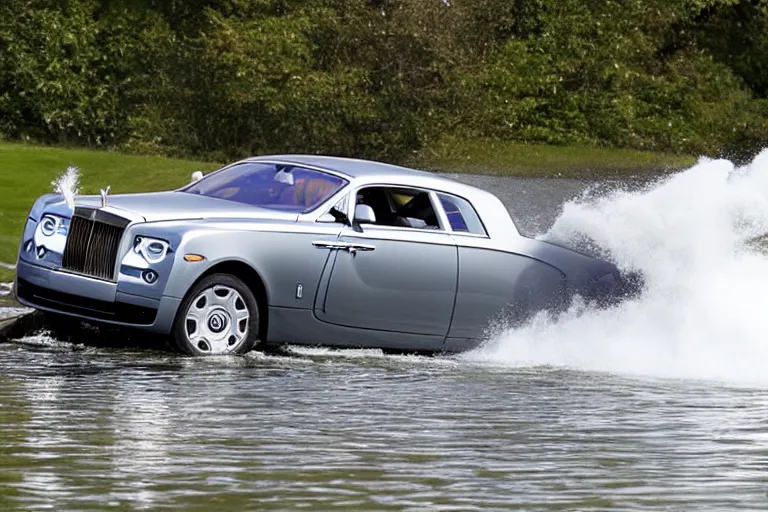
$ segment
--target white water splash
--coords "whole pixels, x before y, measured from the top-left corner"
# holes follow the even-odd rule
[[[587,238],[625,270],[641,270],[647,286],[640,297],[605,311],[576,306],[556,319],[541,314],[524,327],[503,333],[464,357],[469,360],[509,366],[551,365],[581,369],[680,378],[697,378],[733,381],[768,381],[768,257],[753,239],[768,232],[768,151],[764,151],[748,165],[739,169],[727,160],[702,160],[694,167],[638,192],[613,192],[601,198],[569,202],[545,239],[575,242]]]
[[[74,166],[70,166],[56,179],[51,183],[55,193],[63,195],[64,198],[70,210],[74,210],[74,204],[75,196],[79,194],[79,169]]]

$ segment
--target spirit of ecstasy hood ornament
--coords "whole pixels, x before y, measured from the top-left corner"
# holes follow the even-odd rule
[[[103,208],[107,206],[107,196],[109,193],[111,187],[109,185],[105,188],[107,189],[102,189],[100,190],[102,207]]]

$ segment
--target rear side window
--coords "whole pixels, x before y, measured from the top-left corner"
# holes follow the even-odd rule
[[[470,203],[462,198],[444,193],[438,193],[443,208],[447,216],[452,231],[482,235],[487,235],[487,234],[476,212]]]

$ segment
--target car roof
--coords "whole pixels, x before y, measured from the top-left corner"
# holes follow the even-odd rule
[[[247,161],[277,161],[322,168],[338,172],[353,178],[375,175],[405,175],[438,177],[432,173],[412,169],[382,162],[344,157],[313,155],[299,155],[289,154],[287,155],[271,155],[248,158]]]
[[[433,173],[375,161],[342,157],[314,155],[284,154],[282,155],[267,155],[248,158],[242,162],[261,162],[293,164],[336,172],[362,184],[375,183],[380,180],[398,182],[405,186],[416,186],[438,190],[463,197],[471,202],[484,222],[495,221],[493,226],[485,225],[491,236],[502,236],[512,229],[516,230],[508,212],[498,197],[488,191]]]
[[[251,162],[264,162],[292,164],[331,171],[345,176],[359,183],[373,183],[380,179],[396,181],[404,186],[420,186],[454,193],[458,190],[472,194],[487,194],[487,192],[467,184],[462,183],[433,172],[423,171],[386,163],[368,160],[343,157],[312,155],[289,155],[273,155],[253,157],[245,160]]]

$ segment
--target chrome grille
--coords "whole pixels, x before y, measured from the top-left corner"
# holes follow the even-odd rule
[[[62,261],[62,267],[71,271],[106,280],[114,280],[118,252],[123,233],[129,221],[121,217],[99,210],[88,208],[77,208],[70,222],[67,239]]]

